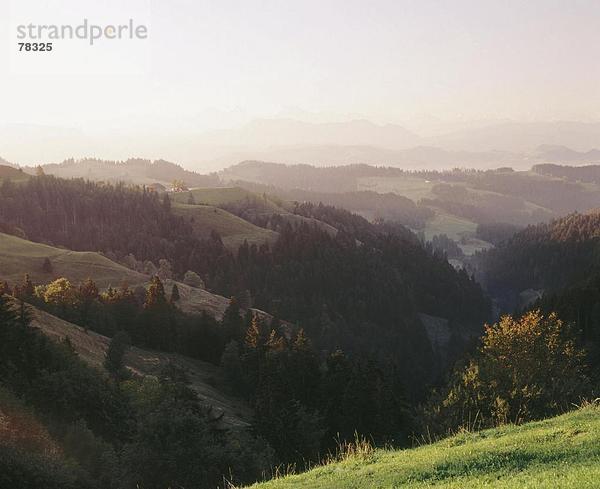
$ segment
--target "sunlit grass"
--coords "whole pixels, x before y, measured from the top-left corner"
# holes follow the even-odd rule
[[[324,465],[306,473],[282,478],[253,486],[257,489],[302,488],[414,488],[442,487],[449,489],[478,488],[553,488],[596,488],[600,479],[600,407],[589,406],[562,416],[517,427],[510,426],[474,433],[460,434],[433,444],[401,451],[377,450],[368,457],[348,457],[340,462]]]

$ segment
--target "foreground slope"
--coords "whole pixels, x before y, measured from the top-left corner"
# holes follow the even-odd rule
[[[377,451],[371,456],[352,458],[343,462],[322,466],[306,473],[252,486],[258,489],[301,488],[418,488],[441,487],[449,489],[457,489],[493,487],[498,489],[537,488],[596,488],[600,479],[600,407],[590,406],[558,417],[519,426],[508,426],[472,434],[461,434],[433,444],[414,449],[399,451]]]

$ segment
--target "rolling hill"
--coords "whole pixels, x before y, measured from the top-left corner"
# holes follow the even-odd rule
[[[333,236],[337,235],[337,229],[330,225],[319,220],[294,214],[265,194],[261,195],[238,186],[233,187],[197,188],[189,191],[170,194],[177,205],[173,207],[175,214],[186,215],[195,218],[194,226],[200,236],[206,236],[213,229],[217,230],[223,238],[224,244],[234,250],[247,239],[249,244],[274,241],[278,235],[266,225],[264,229],[254,225],[248,221],[259,220],[267,223],[273,216],[277,216],[281,221],[297,226],[303,223],[316,226]],[[229,212],[220,214],[213,209],[216,207]],[[213,206],[212,217],[209,209]],[[188,204],[191,200],[195,204]]]
[[[499,293],[506,291],[521,291],[527,289],[559,290],[576,284],[591,278],[600,268],[599,251],[600,241],[600,211],[592,211],[585,214],[574,213],[553,221],[529,227],[519,232],[496,248],[480,256],[479,265],[485,283],[492,292]]]
[[[172,194],[172,200],[179,203],[188,203],[191,194],[195,204],[203,205],[207,205],[219,207],[226,205],[236,204],[242,202],[259,200],[264,207],[277,210],[277,206],[269,200],[240,187],[219,187],[215,188],[209,187],[195,188],[187,192],[181,192]]]
[[[43,169],[46,174],[64,178],[82,178],[94,181],[121,182],[142,185],[147,185],[159,183],[167,187],[174,180],[181,180],[188,186],[216,185],[219,181],[213,177],[187,170],[176,164],[163,160],[151,160],[135,158],[131,158],[125,161],[109,161],[92,158],[85,158],[80,160],[69,159],[60,163],[43,165]]]
[[[265,243],[272,243],[279,237],[277,232],[259,227],[223,209],[209,205],[192,205],[175,203],[172,208],[174,214],[182,216],[191,222],[193,228],[199,238],[205,238],[209,236],[212,231],[216,231],[221,237],[224,245],[230,250],[235,252],[246,240],[250,245],[254,244],[258,246]]]
[[[24,274],[28,273],[34,283],[47,283],[59,277],[64,277],[77,284],[88,278],[92,278],[100,288],[117,287],[124,283],[133,288],[146,285],[151,278],[147,275],[134,271],[95,252],[76,252],[29,241],[13,236],[0,233],[0,279],[5,280],[12,284],[21,282]],[[194,313],[206,312],[219,320],[229,305],[228,299],[201,289],[177,282],[181,298],[177,305],[185,312]],[[45,258],[49,258],[53,268],[52,273],[44,273],[42,266]],[[167,291],[171,288],[173,281],[165,280]]]
[[[157,375],[164,367],[174,367],[182,370],[186,375],[190,386],[197,394],[202,402],[212,407],[212,411],[215,417],[220,418],[220,423],[224,428],[249,426],[252,414],[248,406],[240,400],[227,395],[222,392],[225,382],[221,369],[211,364],[173,353],[168,353],[132,347],[125,356],[125,365],[133,373],[140,376]],[[106,351],[110,342],[110,338],[82,328],[52,315],[39,309],[31,307],[32,320],[31,325],[40,330],[53,340],[61,341],[68,337],[72,345],[82,360],[94,367],[102,369]]]
[[[148,280],[147,276],[129,269],[124,266],[112,261],[98,253],[90,252],[76,252],[29,241],[10,235],[0,233],[0,276],[11,283],[18,282],[23,278],[23,273],[28,273],[33,281],[39,283],[45,283],[57,277],[65,277],[75,283],[80,282],[92,276],[99,287],[118,286],[125,282],[133,287],[143,284]],[[45,258],[49,258],[54,271],[49,275],[41,269]]]
[[[400,488],[413,489],[422,488],[475,489],[493,487],[499,489],[543,488],[552,489],[557,488],[568,489],[597,488],[600,477],[600,407],[590,406],[558,417],[519,426],[507,426],[475,433],[460,434],[433,444],[402,451],[380,450],[360,456],[351,456],[341,462],[321,466],[303,474],[290,476],[251,486],[255,489],[269,489]]]
[[[27,180],[31,176],[22,170],[14,167],[3,164],[3,160],[0,159],[0,181],[7,178],[15,182]]]

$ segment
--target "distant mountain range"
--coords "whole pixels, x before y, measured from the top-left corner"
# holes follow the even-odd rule
[[[399,125],[391,124],[379,125],[366,120],[354,120],[346,122],[320,123],[312,123],[289,119],[260,119],[247,124],[238,129],[207,132],[199,136],[198,141],[208,144],[224,146],[242,146],[267,148],[285,146],[317,146],[321,145],[358,146],[372,146],[390,149],[401,149],[411,147],[422,143],[422,138]]]
[[[528,153],[543,145],[557,145],[570,147],[577,151],[588,151],[593,148],[600,147],[600,123],[594,123],[563,121],[555,122],[509,122],[489,125],[484,127],[459,131],[453,133],[435,137],[429,142],[446,149],[478,151],[502,150],[504,151]]]
[[[584,152],[576,151],[568,147],[559,145],[543,145],[538,147],[535,153],[537,158],[549,162],[576,163],[589,163],[600,162],[600,150],[596,149],[595,148]]]
[[[494,168],[500,166],[510,166],[520,169],[529,168],[532,164],[547,162],[582,163],[600,161],[600,136],[600,123],[568,122],[507,122],[466,129],[432,137],[422,137],[397,124],[376,124],[366,120],[325,123],[312,123],[289,119],[259,119],[238,128],[203,132],[137,131],[135,135],[121,131],[93,134],[73,129],[22,125],[0,126],[0,154],[17,163],[34,164],[56,161],[74,156],[99,155],[108,159],[124,159],[132,155],[147,155],[180,162],[188,168],[204,173],[221,169],[245,160],[261,160],[295,164],[305,163],[321,166],[361,163],[402,167],[409,169],[445,169],[456,167]],[[22,161],[15,155],[28,154]]]
[[[409,169],[450,169],[456,167],[475,167],[483,169],[496,168],[500,166],[510,166],[521,167],[530,165],[523,155],[500,151],[477,152],[459,151],[448,151],[438,147],[426,146],[417,146],[402,150],[392,150],[379,147],[360,145],[321,145],[319,146],[296,146],[276,147],[263,151],[240,151],[227,156],[220,160],[223,166],[230,166],[231,162],[236,162],[250,160],[273,161],[288,164],[309,164],[317,166],[338,166],[352,164],[363,164],[398,167]]]

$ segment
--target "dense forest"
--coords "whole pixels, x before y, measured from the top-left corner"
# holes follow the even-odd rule
[[[128,378],[120,382],[114,377],[108,377],[79,360],[68,341],[61,344],[54,343],[29,326],[27,307],[13,306],[6,295],[0,294],[0,395],[4,423],[8,418],[8,439],[0,440],[0,483],[3,487],[36,488],[125,488],[130,487],[165,488],[174,484],[191,487],[212,487],[223,482],[223,474],[228,474],[232,481],[250,481],[260,477],[272,462],[272,451],[267,444],[245,432],[219,431],[214,425],[206,409],[183,382],[175,380],[168,371],[158,378]]]
[[[596,212],[586,214],[572,214],[547,223],[527,227],[502,243],[496,248],[480,255],[477,259],[484,283],[493,295],[498,296],[518,293],[526,289],[540,289],[551,291],[577,284],[598,273],[600,264],[598,252],[600,241],[600,214]]]
[[[425,398],[429,383],[440,382],[448,366],[437,361],[420,313],[445,318],[452,332],[453,355],[459,355],[489,316],[489,302],[473,278],[449,266],[444,251],[424,247],[419,239],[402,225],[383,222],[372,223],[355,214],[326,205],[299,204],[291,210],[300,219],[295,223],[274,214],[280,235],[273,245],[242,245],[235,254],[225,249],[216,233],[204,241],[193,234],[191,222],[172,213],[170,198],[142,187],[96,183],[40,175],[18,184],[5,180],[0,186],[0,231],[74,250],[99,251],[122,263],[168,261],[175,279],[194,272],[209,290],[232,298],[222,319],[184,313],[178,308],[179,294],[176,284],[168,289],[157,275],[143,288],[130,289],[125,285],[99,290],[92,278],[76,285],[61,277],[34,285],[26,275],[20,283],[0,283],[0,295],[13,297],[4,304],[8,334],[24,334],[57,354],[54,346],[27,326],[27,304],[112,338],[105,365],[110,381],[99,377],[88,386],[104,385],[115,399],[106,402],[123,404],[119,413],[105,415],[130,422],[122,439],[107,433],[82,411],[63,421],[48,403],[37,404],[15,384],[3,381],[3,387],[42,418],[44,424],[60,422],[63,429],[50,434],[60,446],[67,446],[64,437],[71,423],[79,423],[92,441],[105,447],[113,463],[111,485],[122,479],[125,488],[136,478],[145,488],[164,487],[164,481],[190,477],[203,487],[230,469],[224,467],[238,456],[247,457],[245,465],[230,471],[231,481],[255,480],[276,464],[291,464],[300,469],[316,461],[345,440],[353,440],[357,433],[381,444],[405,445],[413,426],[411,408]],[[153,403],[128,397],[129,389],[144,389],[145,382],[123,369],[122,356],[128,345],[174,352],[222,366],[232,393],[245,399],[254,411],[253,431],[241,434],[213,433],[210,421],[185,387],[185,376],[169,374],[154,387]],[[198,473],[186,474],[180,466],[149,468],[153,448],[148,429],[165,429],[172,437],[186,422],[194,426],[193,439],[171,449],[184,451],[177,461],[198,464]],[[73,455],[82,472],[60,475],[80,482],[103,468],[90,467]],[[56,368],[96,375],[75,358]],[[202,451],[192,457],[189,451],[198,443],[209,444],[216,452],[201,462]],[[162,426],[170,409],[182,412],[182,425]],[[31,363],[32,382],[46,372],[44,365]],[[228,446],[244,435],[243,456]],[[271,313],[262,319],[248,310],[252,306]],[[137,449],[146,460],[131,459],[129,454]],[[7,357],[7,368],[22,369]],[[42,266],[51,270],[52,263],[47,259]],[[141,418],[157,425],[145,426]]]
[[[100,251],[121,258],[132,253],[138,260],[149,260],[157,263],[161,259],[168,259],[177,273],[184,273],[189,269],[206,269],[209,263],[217,261],[224,248],[218,239],[202,241],[195,238],[192,226],[171,212],[169,196],[162,196],[143,187],[133,190],[123,184],[111,185],[91,182],[78,179],[66,180],[48,176],[38,176],[18,186],[6,178],[0,186],[0,229],[34,241],[63,246],[77,251]]]
[[[335,238],[315,226],[281,223],[281,237],[271,248],[242,245],[237,255],[226,251],[217,235],[203,241],[195,238],[190,222],[171,213],[169,195],[161,197],[146,189],[90,183],[79,180],[64,180],[49,176],[38,176],[19,186],[6,181],[0,188],[0,227],[34,240],[64,246],[70,249],[101,251],[118,259],[132,254],[138,261],[168,259],[177,277],[189,270],[199,273],[210,290],[226,296],[245,297],[249,290],[251,303],[283,319],[299,323],[315,341],[322,337],[326,348],[341,347],[385,356],[399,347],[399,361],[413,369],[427,371],[428,340],[416,313],[421,312],[448,319],[454,327],[477,328],[488,316],[488,305],[478,285],[463,272],[457,272],[446,262],[444,256],[426,251],[413,234],[401,226],[369,223],[366,219],[332,207],[304,205],[296,208],[296,214],[316,219],[339,229]],[[422,375],[413,377],[417,384]]]
[[[533,171],[542,175],[547,175],[558,178],[563,178],[573,182],[581,182],[600,183],[600,165],[570,166],[546,163],[532,166],[532,171]]]
[[[546,313],[555,312],[564,321],[575,326],[579,338],[586,346],[594,369],[599,367],[600,339],[600,213],[593,212],[586,214],[572,214],[545,224],[530,226],[498,244],[496,248],[476,256],[482,278],[488,291],[507,312],[522,309],[539,309]],[[542,297],[531,303],[523,302],[518,294],[529,289],[539,290]]]
[[[519,231],[507,224],[482,224],[477,232],[497,243],[497,248],[474,258],[493,298],[536,286],[548,291],[535,305],[484,328],[491,315],[490,300],[474,278],[448,264],[447,257],[463,255],[456,243],[441,233],[428,244],[398,222],[373,221],[331,205],[298,202],[285,208],[299,219],[289,220],[264,199],[258,224],[275,228],[280,235],[271,245],[242,244],[236,252],[227,251],[217,233],[198,240],[189,218],[174,215],[170,198],[143,187],[97,183],[39,175],[17,184],[6,179],[0,186],[0,231],[76,250],[100,251],[110,258],[132,266],[142,263],[169,264],[171,279],[194,276],[207,290],[232,298],[222,318],[183,312],[177,283],[149,275],[147,286],[130,289],[126,284],[101,290],[91,277],[77,284],[48,273],[47,283],[33,283],[27,274],[15,284],[0,280],[0,410],[12,420],[25,419],[30,428],[27,442],[0,442],[0,482],[10,485],[27,473],[27,487],[90,487],[162,489],[170,486],[219,487],[269,478],[282,466],[302,470],[359,437],[378,445],[407,446],[414,436],[439,436],[459,428],[477,413],[479,427],[531,420],[557,413],[594,392],[600,355],[598,326],[598,214],[575,215]],[[252,428],[223,429],[190,387],[186,372],[170,367],[154,378],[140,376],[125,366],[125,354],[132,347],[175,353],[214,364],[222,370],[229,393],[242,399],[252,410]],[[111,338],[101,372],[80,360],[68,340],[55,344],[29,325],[32,307]],[[447,361],[440,362],[427,321],[445,321],[449,335]],[[233,211],[245,216],[243,200]],[[556,380],[566,370],[571,376]],[[39,265],[50,270],[51,261]]]
[[[273,196],[277,200],[295,202],[304,202],[321,203],[339,208],[345,209],[374,221],[381,220],[396,222],[414,229],[422,229],[427,220],[433,218],[434,212],[426,206],[416,204],[410,199],[394,193],[387,193],[383,194],[372,191],[320,192],[306,190],[299,188],[287,189],[246,181],[235,181],[234,184],[258,194]]]

